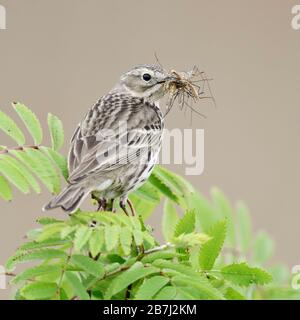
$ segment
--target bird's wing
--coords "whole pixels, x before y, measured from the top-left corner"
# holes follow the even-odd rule
[[[98,175],[106,174],[131,162],[137,161],[149,161],[153,148],[158,146],[160,142],[162,129],[161,114],[158,107],[140,98],[136,98],[129,95],[115,93],[111,93],[99,100],[88,113],[83,121],[76,130],[71,141],[71,147],[69,155],[69,168],[70,172],[69,183],[75,183],[83,180],[95,173]]]

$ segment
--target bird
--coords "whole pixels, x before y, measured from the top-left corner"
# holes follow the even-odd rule
[[[133,206],[127,196],[146,182],[158,160],[159,152],[161,147],[164,124],[164,118],[159,105],[160,100],[167,94],[166,83],[174,77],[159,65],[143,64],[134,67],[122,75],[116,85],[105,95],[100,98],[89,110],[75,131],[71,139],[68,160],[69,175],[66,187],[47,204],[43,209],[48,210],[59,207],[67,213],[74,213],[89,195],[98,202],[98,210],[113,210],[114,199],[119,199],[120,208],[129,216],[126,204],[129,205],[132,215],[136,215]]]

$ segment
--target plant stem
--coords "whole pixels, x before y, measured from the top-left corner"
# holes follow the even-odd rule
[[[69,253],[64,266],[61,273],[60,278],[58,282],[58,284],[56,294],[59,299],[60,291],[62,284],[63,278],[66,271],[67,266],[72,256],[72,255],[74,244],[72,244],[72,246],[70,248]]]
[[[16,277],[17,275],[17,274],[10,272],[6,272],[2,274],[0,274],[0,275],[4,275],[12,277]]]
[[[9,153],[10,150],[20,151],[24,151],[24,149],[29,148],[33,149],[37,149],[38,151],[39,147],[40,146],[33,145],[29,145],[27,146],[21,146],[10,148],[6,148],[0,151],[0,154],[4,154]]]
[[[145,255],[155,252],[161,251],[172,248],[176,247],[174,245],[170,243],[166,243],[166,244],[156,247],[153,248],[146,251],[145,251],[143,255]]]

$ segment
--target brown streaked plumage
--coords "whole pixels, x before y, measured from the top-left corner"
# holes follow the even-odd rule
[[[95,105],[90,109],[76,130],[71,141],[68,162],[70,175],[68,180],[68,184],[62,192],[51,200],[43,209],[47,210],[60,207],[67,212],[75,212],[87,196],[92,193],[100,202],[100,207],[109,200],[119,198],[121,207],[127,213],[125,205],[129,193],[137,188],[147,180],[157,160],[161,144],[163,125],[163,117],[158,105],[158,100],[166,94],[165,83],[173,77],[157,65],[142,65],[134,68],[122,76],[116,86],[106,95],[99,99]]]

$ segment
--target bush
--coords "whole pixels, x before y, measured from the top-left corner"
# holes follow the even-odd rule
[[[79,210],[63,221],[43,216],[37,220],[40,227],[27,233],[27,240],[6,263],[7,273],[12,276],[11,282],[17,286],[16,299],[59,299],[64,300],[85,299],[162,299],[166,300],[179,299],[245,299],[300,298],[299,294],[287,287],[287,269],[281,265],[270,266],[268,262],[273,253],[274,245],[270,237],[264,232],[253,233],[249,212],[244,204],[239,202],[234,210],[224,194],[215,187],[211,193],[212,200],[208,200],[198,192],[183,178],[160,166],[156,166],[149,180],[138,190],[130,195],[138,216],[127,216],[118,208],[116,213],[108,212],[83,212]],[[0,156],[0,197],[9,202],[13,198],[12,185],[25,194],[32,190],[37,193],[41,192],[40,182],[52,193],[58,193],[61,189],[61,180],[68,177],[67,160],[59,151],[64,141],[63,127],[61,121],[55,116],[48,114],[48,123],[52,146],[41,146],[43,134],[39,120],[31,110],[22,104],[14,103],[15,110],[27,128],[33,139],[33,145],[26,146],[24,133],[13,120],[4,113],[0,111],[0,128],[19,145],[14,148],[1,147]],[[162,245],[154,238],[151,227],[145,222],[161,201],[165,201],[162,216],[162,230],[165,241]],[[17,274],[12,273],[16,265],[34,261],[34,265]]]

